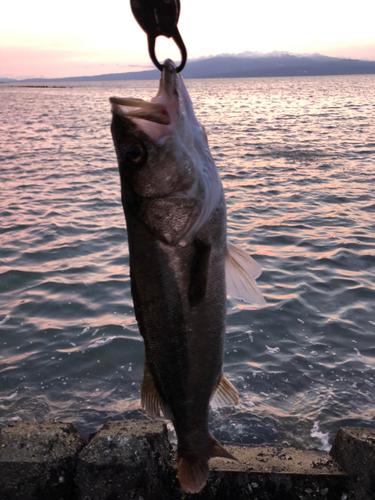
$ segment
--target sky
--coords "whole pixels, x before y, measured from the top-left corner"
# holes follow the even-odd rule
[[[57,78],[71,76],[86,76],[149,69],[153,67],[148,57],[146,36],[132,16],[129,0],[107,0],[103,3],[84,0],[65,0],[59,3],[48,0],[9,0],[2,3],[0,21],[0,76],[19,79],[33,77]],[[299,54],[316,53],[332,56],[375,60],[375,0],[357,0],[353,3],[340,0],[265,0],[261,1],[247,0],[181,0],[181,12],[179,29],[187,47],[189,59],[226,53],[286,51]],[[156,52],[160,62],[168,57],[179,62],[179,52],[172,41],[159,37],[157,41]]]

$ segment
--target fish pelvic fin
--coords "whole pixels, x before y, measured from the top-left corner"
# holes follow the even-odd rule
[[[227,244],[227,252],[225,260],[225,270],[227,294],[238,299],[240,299],[248,303],[260,306],[266,305],[265,300],[257,286],[255,279],[261,275],[261,267],[243,250],[228,241]]]
[[[178,453],[178,479],[183,490],[187,493],[199,493],[205,485],[207,481],[209,471],[208,462],[210,458],[219,457],[225,458],[238,461],[238,459],[224,448],[219,443],[216,439],[210,436],[210,445],[207,453],[197,457],[186,456],[180,449]]]
[[[172,415],[169,406],[165,404],[155,386],[153,378],[147,361],[144,366],[144,375],[141,388],[141,406],[146,412],[150,417],[156,418],[160,418],[162,412],[165,417],[170,420],[173,420]]]
[[[222,374],[217,388],[211,400],[211,405],[215,408],[222,406],[235,406],[239,404],[239,393],[235,387],[230,383],[226,377]]]

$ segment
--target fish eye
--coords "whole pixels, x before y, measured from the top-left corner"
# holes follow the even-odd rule
[[[136,143],[128,143],[123,149],[124,156],[127,163],[133,164],[136,165],[140,164],[143,159],[144,159],[145,153],[144,149],[140,144]]]

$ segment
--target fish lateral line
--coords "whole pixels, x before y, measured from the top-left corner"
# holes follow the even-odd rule
[[[189,302],[191,307],[195,307],[199,305],[205,296],[206,294],[208,276],[209,266],[209,262],[211,251],[211,245],[197,239],[193,241],[194,250],[194,254],[191,267],[189,288],[188,295]]]

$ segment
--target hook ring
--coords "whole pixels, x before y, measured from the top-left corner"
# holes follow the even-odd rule
[[[181,72],[185,65],[187,60],[187,51],[185,45],[179,32],[177,26],[171,36],[174,41],[179,49],[181,56],[181,61],[180,65],[176,69],[177,72]],[[163,66],[158,60],[155,53],[155,45],[157,36],[151,35],[147,35],[148,43],[148,49],[149,55],[152,61],[157,68],[161,71],[163,70]]]

